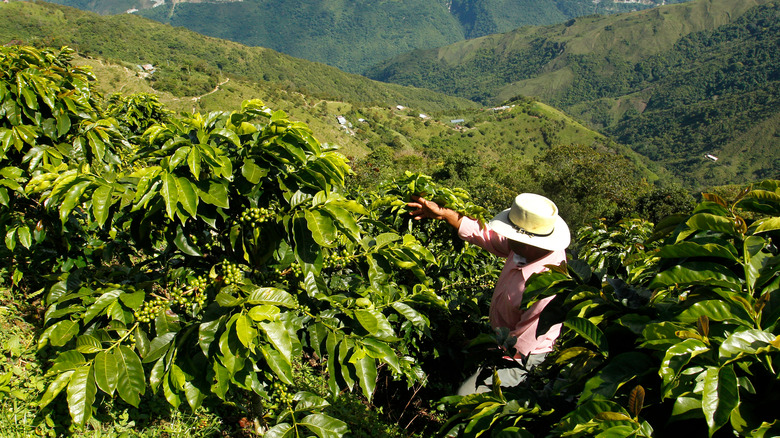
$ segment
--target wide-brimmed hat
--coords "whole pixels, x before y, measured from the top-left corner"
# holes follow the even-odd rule
[[[516,197],[511,208],[503,211],[494,217],[488,224],[494,231],[509,239],[534,246],[542,249],[554,251],[567,248],[571,240],[569,228],[566,223],[558,214],[558,208],[552,201],[543,196],[531,193],[522,193]]]

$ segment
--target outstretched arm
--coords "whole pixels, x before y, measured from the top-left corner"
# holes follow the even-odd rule
[[[460,226],[463,215],[451,209],[445,207],[441,207],[436,203],[415,195],[412,196],[412,201],[406,205],[414,210],[409,213],[417,220],[424,218],[428,218],[447,221],[446,222],[451,226],[457,230]]]
[[[409,213],[417,220],[424,218],[443,220],[456,229],[461,239],[478,246],[500,257],[507,257],[510,253],[507,239],[475,220],[446,207],[441,207],[436,203],[417,196],[412,196],[412,202],[407,203],[407,207],[415,209]]]

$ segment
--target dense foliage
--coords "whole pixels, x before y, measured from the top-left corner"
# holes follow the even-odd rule
[[[58,434],[95,426],[99,414],[129,405],[147,411],[160,401],[173,411],[195,412],[206,403],[240,408],[255,431],[270,436],[342,436],[359,427],[329,402],[341,392],[359,394],[368,405],[383,406],[398,420],[407,409],[376,400],[378,395],[417,394],[416,409],[427,409],[482,361],[502,356],[495,344],[512,343],[501,331],[491,336],[486,329],[486,305],[498,266],[491,256],[459,241],[445,223],[412,221],[405,203],[416,193],[481,220],[491,213],[475,205],[466,191],[439,184],[433,178],[410,172],[372,188],[345,185],[352,172],[345,158],[316,139],[308,128],[253,99],[236,111],[174,115],[150,95],[100,97],[94,91],[92,74],[70,64],[71,51],[12,46],[0,48],[0,231],[4,238],[0,259],[15,302],[38,300],[42,309],[36,359],[47,374],[22,386],[10,381],[12,370],[0,375],[0,393],[36,403],[40,433]],[[525,303],[556,295],[543,324],[563,323],[566,328],[556,349],[524,385],[472,396],[443,398],[442,407],[455,409],[440,433],[447,435],[587,436],[598,432],[623,436],[662,436],[668,426],[713,435],[729,428],[743,435],[763,436],[775,429],[777,326],[780,311],[772,298],[780,292],[777,240],[780,227],[780,182],[768,180],[745,189],[730,203],[710,194],[692,211],[661,220],[656,227],[641,219],[625,219],[615,225],[597,223],[580,231],[571,261],[530,279]],[[570,147],[553,150],[538,163],[554,179],[579,182],[560,197],[617,209],[627,183],[607,151]],[[651,200],[672,198],[674,188],[649,192],[643,211],[668,211]],[[300,376],[316,374],[325,379],[322,393],[302,383]],[[604,199],[588,198],[578,190],[600,182]],[[12,356],[31,355],[28,349],[10,346]],[[467,168],[454,160],[449,168],[455,175]],[[673,198],[673,208],[686,201]]]
[[[308,129],[255,101],[247,101],[239,111],[174,117],[149,96],[111,96],[104,110],[91,89],[91,74],[68,64],[70,52],[13,47],[2,49],[2,144],[1,217],[5,245],[0,255],[20,299],[26,294],[41,296],[46,310],[37,347],[53,359],[47,371],[52,380],[38,402],[44,416],[55,415],[50,404],[67,403],[73,427],[85,427],[97,408],[116,399],[138,408],[147,393],[161,396],[174,408],[184,405],[195,411],[205,400],[241,401],[270,437],[303,428],[321,437],[345,433],[347,424],[322,412],[329,404],[318,395],[304,391],[289,395],[295,365],[307,360],[326,369],[330,392],[356,388],[371,401],[381,372],[412,385],[426,382],[421,367],[451,335],[431,347],[431,320],[427,313],[447,314],[447,303],[431,288],[445,279],[463,277],[456,258],[441,265],[431,251],[438,245],[422,242],[412,233],[404,202],[411,193],[424,192],[470,215],[483,214],[468,203],[466,194],[436,187],[429,179],[413,175],[363,199],[348,198],[342,188],[350,170],[343,156],[319,144]],[[464,336],[469,331],[449,329],[458,322],[446,318],[437,318],[438,330]],[[438,276],[429,278],[424,268],[438,265]],[[493,268],[483,262],[485,275],[492,276]]]
[[[533,437],[546,436],[775,436],[778,432],[776,362],[780,356],[780,309],[775,301],[780,291],[779,253],[776,241],[780,235],[780,181],[762,181],[744,190],[730,203],[711,194],[690,214],[671,216],[654,227],[644,220],[627,220],[612,227],[599,224],[583,229],[578,236],[579,257],[566,265],[532,278],[525,293],[525,307],[547,296],[555,296],[547,324],[561,322],[565,328],[554,352],[533,372],[527,383],[514,388],[494,388],[491,393],[444,399],[456,414],[445,428],[458,436],[477,436],[486,433]]]

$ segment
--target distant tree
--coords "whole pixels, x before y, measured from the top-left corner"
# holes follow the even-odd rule
[[[649,220],[651,222],[656,223],[665,217],[676,214],[687,214],[691,212],[696,202],[693,196],[684,188],[678,184],[653,187],[650,192],[638,198],[636,205],[636,212],[639,217]]]
[[[636,165],[623,156],[606,151],[599,151],[584,145],[562,145],[553,148],[536,160],[536,165],[532,169],[540,183],[541,190],[556,203],[562,215],[572,227],[579,227],[591,219],[603,217],[610,221],[616,221],[629,214],[636,202],[637,198],[648,190],[647,184],[641,177]]]

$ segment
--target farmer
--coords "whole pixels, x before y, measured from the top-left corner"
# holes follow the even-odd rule
[[[506,258],[506,263],[497,281],[490,305],[490,324],[495,329],[506,326],[510,331],[510,335],[516,338],[514,357],[506,357],[524,364],[524,369],[515,367],[499,370],[502,386],[515,386],[524,380],[527,369],[539,364],[552,349],[561,328],[560,324],[553,325],[546,333],[537,336],[537,328],[542,310],[554,297],[545,298],[523,312],[520,307],[527,280],[532,274],[546,270],[545,265],[558,265],[566,260],[565,250],[570,242],[569,227],[559,215],[556,205],[547,198],[536,194],[524,193],[517,196],[510,208],[499,213],[484,227],[477,221],[421,197],[414,196],[408,206],[413,209],[410,213],[415,219],[429,218],[445,221],[457,230],[459,237],[498,256]],[[477,382],[478,371],[462,385],[459,391],[461,395],[488,391],[491,378],[484,382]]]

